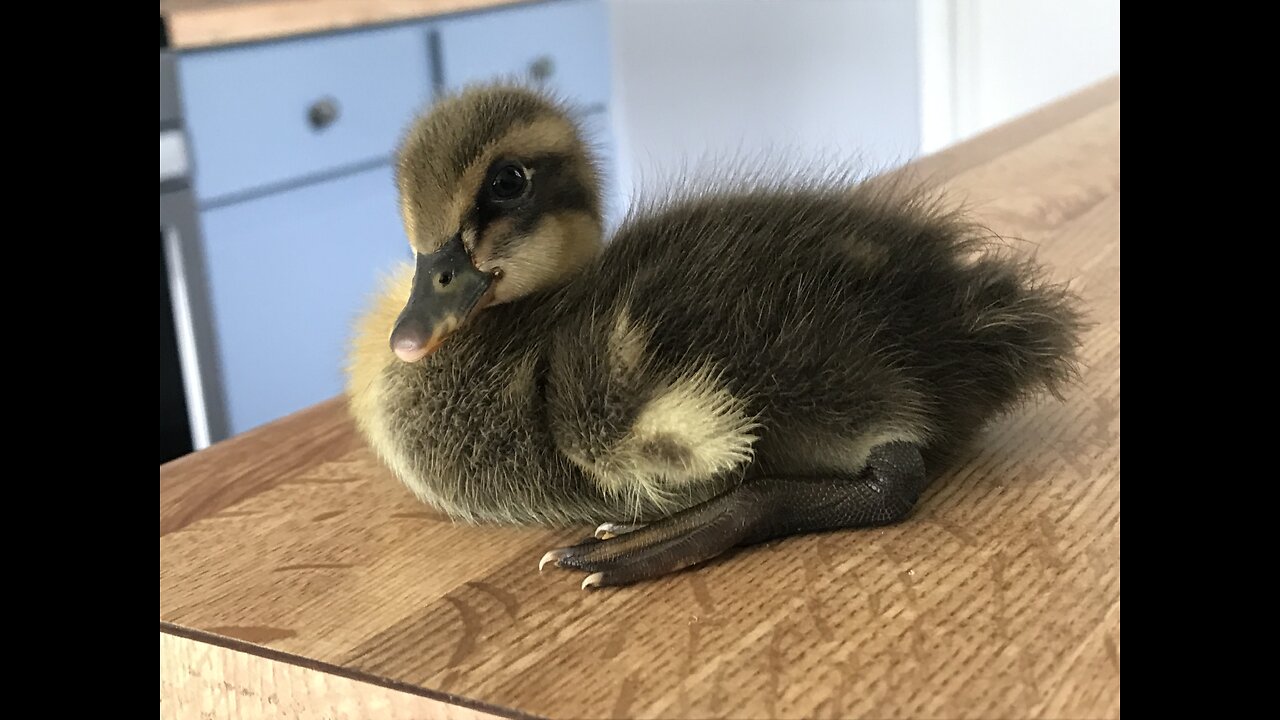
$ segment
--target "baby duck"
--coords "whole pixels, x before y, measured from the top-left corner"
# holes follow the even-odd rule
[[[1045,282],[1039,266],[988,248],[983,231],[918,192],[902,192],[888,184],[814,180],[687,191],[628,217],[605,245],[598,169],[569,108],[538,89],[486,84],[446,97],[415,121],[398,150],[397,179],[402,220],[416,260],[398,270],[357,328],[349,365],[348,402],[360,430],[385,463],[418,497],[457,519],[476,522],[570,524],[611,520],[579,545],[550,551],[540,561],[589,573],[582,587],[628,584],[698,564],[731,548],[795,534],[892,523],[907,518],[927,484],[986,422],[1042,389],[1054,391],[1073,375],[1082,317],[1066,287]]]

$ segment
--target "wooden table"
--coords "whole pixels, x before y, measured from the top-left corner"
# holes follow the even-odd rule
[[[1120,87],[1118,77],[918,163],[916,169],[948,184],[992,229],[1020,238],[1063,278],[1073,278],[1095,324],[1086,337],[1084,381],[1061,402],[1046,400],[992,426],[966,463],[930,489],[912,521],[892,527],[789,539],[741,552],[726,561],[631,588],[584,593],[577,573],[536,570],[541,553],[587,531],[456,526],[419,503],[363,448],[339,401],[331,401],[167,465],[160,469],[161,717],[461,717],[529,715],[564,717],[1113,717],[1120,709],[1119,437],[1120,427]]]
[[[528,2],[534,0],[160,0],[160,16],[168,31],[170,44],[173,49],[188,49],[242,42],[268,40],[302,34],[340,30]]]

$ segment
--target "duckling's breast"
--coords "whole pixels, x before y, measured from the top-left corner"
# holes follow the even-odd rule
[[[533,318],[522,318],[512,308],[486,311],[471,325],[448,339],[437,352],[417,363],[388,362],[369,391],[377,398],[363,425],[370,442],[393,471],[422,500],[459,519],[478,522],[549,523],[597,522],[608,514],[599,493],[557,449],[547,425],[543,387],[545,343]]]

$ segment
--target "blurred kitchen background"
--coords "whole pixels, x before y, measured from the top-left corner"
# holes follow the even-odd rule
[[[610,222],[618,222],[632,198],[683,172],[722,158],[856,159],[869,169],[885,169],[933,152],[1120,71],[1119,0],[285,0],[177,0],[161,2],[160,104],[161,116],[161,463],[340,394],[344,351],[351,326],[384,272],[410,255],[398,215],[391,161],[396,142],[410,119],[440,93],[486,78],[519,76],[555,88],[581,108],[583,124],[601,151],[609,177]]]

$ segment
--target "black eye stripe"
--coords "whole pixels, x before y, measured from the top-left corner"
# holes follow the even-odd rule
[[[599,202],[593,187],[584,186],[584,181],[573,158],[556,152],[517,159],[511,157],[499,158],[490,166],[478,191],[470,217],[480,236],[484,236],[491,223],[499,218],[508,218],[513,221],[515,234],[522,235],[531,232],[547,213],[574,210],[598,212]],[[508,165],[515,165],[524,174],[525,184],[522,194],[510,199],[495,199],[492,189],[500,174]]]

